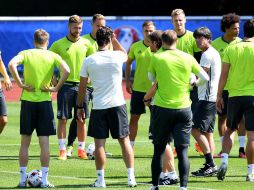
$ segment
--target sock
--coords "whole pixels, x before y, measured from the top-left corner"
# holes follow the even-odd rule
[[[239,147],[243,147],[244,149],[245,145],[245,136],[238,136],[239,146]]]
[[[221,136],[220,139],[221,144],[222,144],[224,136]]]
[[[85,146],[85,142],[78,141],[78,149],[84,150]]]
[[[168,172],[168,177],[171,179],[177,179],[178,177],[176,171],[170,171],[172,172]]]
[[[248,174],[254,174],[254,164],[249,164],[248,167]]]
[[[134,147],[134,145],[135,141],[130,141],[131,146]]]
[[[128,173],[128,179],[130,180],[134,180],[135,178],[134,172],[134,168],[129,168],[127,169]]]
[[[203,156],[205,156],[206,164],[208,164],[212,167],[216,166],[215,165],[213,161],[213,159],[211,153],[208,153]]]
[[[20,167],[20,182],[26,182],[27,177],[26,173],[27,169],[26,165],[25,167]]]
[[[245,147],[240,147],[239,149],[239,153],[245,153],[244,148]]]
[[[162,179],[168,176],[167,173],[161,172],[160,175],[161,180]]]
[[[226,153],[222,153],[221,156],[221,162],[224,163],[228,164],[228,154]]]
[[[66,141],[66,139],[58,139],[59,149],[62,150],[66,150],[66,145],[65,147]]]
[[[104,170],[96,170],[97,174],[97,178],[99,184],[100,183],[104,182]]]
[[[43,167],[41,168],[42,172],[42,179],[41,180],[42,184],[47,184],[48,181],[47,180],[49,168],[47,167]]]

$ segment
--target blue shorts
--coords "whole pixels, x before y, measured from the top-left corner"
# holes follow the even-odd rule
[[[74,118],[77,119],[77,106],[76,108],[77,103],[78,83],[70,82],[66,82],[61,88],[58,93],[57,96],[57,118],[60,119],[70,119],[73,117],[72,114],[72,110],[74,107]],[[84,107],[86,118],[89,118],[88,103],[87,95],[84,102]]]
[[[3,93],[3,91],[4,90],[0,89],[0,116],[7,116],[7,111],[5,97]]]
[[[35,128],[37,135],[38,136],[45,136],[56,135],[56,129],[53,110],[52,103],[51,101],[37,102],[32,102],[23,100],[21,101],[20,122],[20,134],[23,135],[32,135],[32,134]]]

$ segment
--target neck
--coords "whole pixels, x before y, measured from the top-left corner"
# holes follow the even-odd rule
[[[110,44],[109,44],[102,46],[98,47],[98,51],[105,51],[110,49]]]
[[[91,34],[91,35],[95,40],[96,38],[96,31],[92,31]]]
[[[35,48],[38,49],[47,49],[47,47],[45,46],[39,45],[35,45]]]
[[[229,34],[224,34],[223,39],[224,40],[227,42],[231,42],[235,40],[236,38],[236,36],[228,35]]]
[[[77,38],[72,36],[71,34],[68,34],[67,37],[70,41],[75,42],[79,40],[81,38],[79,37]]]
[[[176,50],[176,44],[169,45],[163,44],[162,47],[164,50]]]
[[[174,31],[177,33],[177,36],[181,36],[185,34],[186,30],[184,29],[179,29]]]

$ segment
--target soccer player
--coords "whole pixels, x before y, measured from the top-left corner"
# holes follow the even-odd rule
[[[200,66],[205,70],[210,77],[209,81],[201,83],[198,87],[198,98],[199,100],[195,111],[193,116],[193,120],[194,124],[192,130],[192,134],[195,139],[200,146],[205,158],[205,162],[204,167],[196,171],[191,172],[193,176],[202,177],[211,176],[217,172],[217,168],[213,160],[214,146],[214,139],[213,134],[215,121],[216,109],[216,98],[218,86],[219,79],[221,71],[221,61],[220,54],[211,45],[212,33],[208,28],[204,27],[200,27],[194,31],[193,35],[196,40],[197,46],[202,50],[202,54],[200,62]]]
[[[20,175],[20,181],[18,187],[23,188],[27,186],[27,178],[26,173],[29,156],[28,153],[33,131],[36,130],[39,141],[41,152],[40,156],[42,176],[40,187],[43,188],[51,188],[55,187],[47,180],[49,168],[50,155],[49,144],[49,136],[56,134],[53,109],[52,107],[51,92],[57,92],[61,87],[69,74],[69,68],[68,66],[59,55],[47,50],[49,35],[45,30],[39,29],[34,32],[34,47],[36,48],[22,51],[9,62],[9,69],[18,86],[23,89],[21,96],[20,129],[21,139],[21,143],[19,155]],[[55,66],[59,68],[61,73],[60,79],[55,87],[51,87],[50,84],[54,71]],[[17,70],[18,65],[24,65],[24,81],[21,80]]]
[[[140,118],[141,114],[145,113],[145,106],[143,100],[145,93],[149,90],[152,85],[151,80],[150,82],[147,75],[148,73],[148,69],[152,52],[149,47],[149,42],[148,35],[154,31],[155,31],[155,24],[151,21],[145,21],[142,26],[142,30],[144,38],[144,40],[141,40],[133,44],[130,48],[129,54],[128,55],[128,59],[126,63],[126,69],[125,73],[126,81],[126,91],[131,94],[130,109],[130,114],[131,112],[129,127],[130,125],[130,141],[133,148],[135,140],[137,135],[138,127],[138,122]],[[131,66],[134,60],[136,60],[136,65],[133,83],[130,79],[131,75]]]
[[[154,152],[151,166],[152,168],[152,182],[153,186],[149,190],[159,190],[158,184],[161,171],[161,158],[166,147],[170,135],[173,135],[175,145],[179,161],[178,166],[180,178],[180,189],[183,190],[187,189],[188,176],[189,172],[188,148],[190,139],[190,135],[192,124],[192,117],[190,95],[190,87],[189,80],[192,72],[203,80],[207,81],[209,78],[207,74],[199,65],[193,56],[181,51],[176,48],[177,40],[177,35],[175,31],[171,30],[168,30],[162,33],[162,51],[156,53],[152,56],[149,71],[149,77],[153,82],[156,80],[158,84],[158,88],[155,93],[152,120]]]
[[[91,47],[87,53],[87,57],[88,56],[98,51],[98,46],[96,40],[96,33],[99,28],[103,26],[105,26],[106,22],[105,17],[101,14],[94,14],[92,18],[92,29],[91,33],[83,35],[82,38],[88,39],[91,44],[92,48]],[[67,157],[71,157],[72,156],[73,148],[73,144],[77,136],[77,123],[75,118],[73,118],[71,122],[68,135],[67,152]],[[87,86],[87,90],[86,91],[87,95],[86,96],[86,101],[88,105],[90,100],[91,102],[92,100],[92,94],[93,90],[92,85],[90,82]],[[88,118],[88,115],[86,115],[86,118]]]
[[[217,176],[219,180],[224,180],[227,169],[228,161],[228,156],[233,144],[233,134],[235,130],[237,130],[239,122],[244,115],[245,121],[245,125],[247,136],[247,144],[246,149],[247,163],[248,165],[246,181],[254,182],[254,111],[254,77],[253,73],[254,67],[254,19],[249,19],[244,24],[244,39],[240,42],[229,46],[225,49],[223,58],[222,59],[223,64],[218,89],[216,106],[219,112],[222,112],[222,110],[225,105],[222,96],[224,88],[227,82],[229,95],[228,101],[227,120],[228,125],[223,138],[221,160],[222,162],[218,172]]]
[[[239,29],[240,17],[234,13],[230,13],[223,16],[221,20],[221,31],[224,32],[223,36],[217,38],[212,42],[212,46],[220,53],[221,58],[223,57],[224,51],[229,45],[235,44],[241,41],[242,40],[238,37],[239,33]],[[227,111],[228,98],[228,94],[227,85],[226,85],[224,90],[223,91],[223,95],[224,107],[221,113],[218,112],[218,129],[221,143],[222,143],[224,134],[226,129]],[[245,132],[244,117],[239,124],[239,129],[237,130],[238,134],[239,146],[239,157],[242,158],[246,158],[245,151],[244,152],[245,140]],[[214,155],[214,157],[221,157],[221,150],[218,154]]]
[[[83,104],[87,82],[89,77],[93,85],[94,90],[93,105],[89,122],[88,135],[94,138],[95,144],[95,162],[97,174],[97,179],[92,186],[105,188],[106,186],[104,175],[104,170],[106,162],[105,149],[106,138],[109,138],[109,130],[113,139],[117,139],[122,148],[123,159],[128,170],[128,185],[133,188],[136,184],[134,173],[134,159],[133,150],[130,144],[129,135],[129,130],[126,106],[122,89],[122,65],[127,59],[127,53],[115,37],[111,28],[107,27],[101,27],[96,34],[96,39],[99,47],[99,51],[90,56],[85,60],[80,73],[80,84],[78,94],[78,118],[82,121],[85,116]],[[112,45],[115,51],[109,50]]]
[[[60,39],[52,44],[50,50],[60,55],[66,62],[70,68],[70,74],[68,78],[62,87],[59,91],[57,95],[57,107],[58,129],[58,140],[60,152],[58,159],[63,160],[67,160],[66,141],[66,128],[67,120],[72,118],[72,109],[74,109],[74,117],[76,120],[76,110],[77,112],[76,104],[77,94],[79,82],[79,74],[83,61],[87,55],[90,48],[90,42],[87,40],[80,37],[82,29],[83,23],[82,19],[77,15],[73,15],[69,18],[68,25],[68,35]],[[78,120],[77,121],[78,150],[78,157],[82,159],[88,159],[87,156],[85,149],[84,151],[85,145],[86,133],[85,120],[82,122]],[[85,104],[86,115],[88,118],[88,108],[86,100],[84,104]]]
[[[2,87],[0,82],[0,134],[1,134],[4,128],[7,123],[7,113],[5,97],[3,93]],[[0,53],[0,72],[4,79],[5,90],[6,89],[8,91],[12,89],[12,84],[9,77],[4,64],[2,60],[1,54],[1,50]]]
[[[163,166],[161,174],[160,173],[159,185],[170,185],[177,184],[178,180],[178,178],[174,165],[174,156],[170,143],[173,139],[170,139],[167,145],[164,153],[163,162]],[[162,36],[162,32],[161,30],[157,30],[149,34],[149,42],[150,40],[149,46],[151,50],[153,53],[158,52],[162,45],[161,34]],[[144,101],[145,105],[149,106],[153,105],[152,99],[156,91],[157,87],[157,82],[155,82],[149,91],[145,94],[144,99]],[[153,110],[151,106],[151,111],[150,126],[151,126]],[[150,127],[150,134],[152,134],[152,129]],[[152,139],[152,135],[148,136]]]
[[[201,51],[197,46],[197,45],[193,36],[193,32],[187,30],[185,26],[186,22],[186,17],[184,11],[181,9],[174,9],[171,13],[173,28],[174,26],[174,30],[177,34],[178,40],[177,45],[177,49],[178,49],[187,53],[195,57],[195,58],[199,63],[201,55]],[[190,96],[192,103],[191,107],[193,114],[195,111],[195,109],[197,105],[198,101],[197,87],[195,86],[194,86],[191,91]],[[201,155],[203,155],[203,153],[200,148],[200,146],[196,142],[195,147],[196,151]]]

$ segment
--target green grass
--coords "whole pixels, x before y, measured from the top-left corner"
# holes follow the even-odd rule
[[[57,160],[58,150],[57,138],[54,136],[50,138],[51,158],[49,176],[50,182],[54,184],[57,189],[92,189],[88,187],[96,178],[94,161],[90,160],[78,160],[76,150],[74,153],[74,157],[65,161],[61,161]],[[20,139],[19,130],[19,121],[20,103],[8,103],[8,124],[3,132],[0,136],[0,189],[10,189],[15,188],[19,181],[19,173],[18,156]],[[229,160],[229,166],[226,179],[222,182],[218,181],[216,177],[202,178],[189,177],[188,189],[207,190],[207,189],[234,190],[242,189],[247,190],[254,190],[254,183],[246,182],[245,179],[247,171],[247,166],[246,159],[242,159],[238,158],[238,142],[236,141]],[[149,114],[142,115],[139,125],[139,131],[135,146],[135,172],[138,185],[135,189],[140,190],[146,190],[151,186],[146,182],[151,181],[151,169],[150,169],[152,153],[153,152],[151,143],[147,137],[147,133],[149,122]],[[107,188],[114,189],[129,189],[127,186],[127,172],[122,159],[120,148],[116,140],[108,139],[106,147],[108,152],[113,152],[113,157],[107,159],[107,165],[105,171],[105,173]],[[32,142],[30,149],[30,159],[28,167],[28,171],[35,169],[40,169],[39,154],[39,148],[36,135],[33,135]],[[194,150],[194,142],[192,137],[189,153],[191,168],[190,172],[201,167],[204,162],[204,158],[200,157]],[[216,152],[220,150],[218,134],[216,128],[215,137],[215,141],[217,149]],[[161,187],[160,189],[177,189],[180,187],[179,186]],[[93,141],[89,136],[87,139],[87,145]],[[220,163],[220,159],[214,159],[218,167]],[[177,159],[175,159],[175,164],[177,167]],[[54,102],[54,108],[57,106]],[[78,148],[74,147],[75,150]]]

